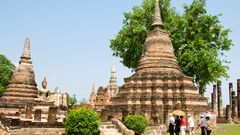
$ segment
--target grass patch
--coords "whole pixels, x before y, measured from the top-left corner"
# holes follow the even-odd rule
[[[212,132],[211,135],[240,135],[240,125],[238,124],[234,125],[224,124],[219,124],[217,125],[224,128],[224,130],[222,131]],[[198,135],[200,135],[200,133],[195,134]]]

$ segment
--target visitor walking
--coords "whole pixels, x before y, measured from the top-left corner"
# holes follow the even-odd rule
[[[206,118],[206,131],[207,135],[210,135],[212,131],[209,123],[210,117],[208,115]]]
[[[190,115],[192,114],[188,114],[188,125],[189,131],[189,135],[195,135],[194,130],[194,120],[192,116]]]
[[[186,129],[186,119],[182,116],[180,116],[181,123],[180,127],[181,131],[181,135],[185,135]]]
[[[179,135],[180,131],[181,120],[180,120],[179,116],[176,116],[175,123],[175,134],[178,135]]]
[[[198,126],[198,129],[200,126],[201,130],[201,135],[206,135],[206,129],[205,131],[206,125],[206,120],[202,114],[200,117],[201,118],[200,122]]]
[[[170,116],[169,121],[169,131],[170,135],[174,135],[174,128],[175,120],[171,112],[169,115]]]

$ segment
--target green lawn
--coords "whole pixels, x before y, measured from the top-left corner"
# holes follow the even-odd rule
[[[217,125],[224,128],[224,130],[222,131],[212,132],[211,135],[240,135],[240,125],[234,125],[222,124]],[[199,135],[200,135],[200,133],[196,134]]]

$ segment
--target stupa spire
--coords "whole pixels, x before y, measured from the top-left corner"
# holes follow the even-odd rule
[[[26,38],[24,47],[20,62],[19,61],[20,65],[22,63],[27,63],[31,64],[31,60],[29,59],[31,59],[30,50],[30,39],[28,35],[27,38]]]
[[[163,29],[164,28],[161,16],[161,13],[159,5],[159,0],[156,0],[155,3],[155,10],[154,17],[154,21],[152,25],[153,29],[158,28]]]
[[[115,65],[113,63],[111,70],[111,79],[114,79],[115,81],[116,75]]]
[[[95,93],[95,86],[93,82],[92,89],[92,93]]]
[[[111,74],[109,83],[108,87],[108,91],[111,96],[115,96],[118,92],[118,85],[116,75],[115,65],[113,63],[111,70]]]

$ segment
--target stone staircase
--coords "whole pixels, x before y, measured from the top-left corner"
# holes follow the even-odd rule
[[[105,122],[101,124],[100,129],[100,135],[122,135],[122,133],[119,133],[119,132],[115,125],[112,124],[112,122]]]

